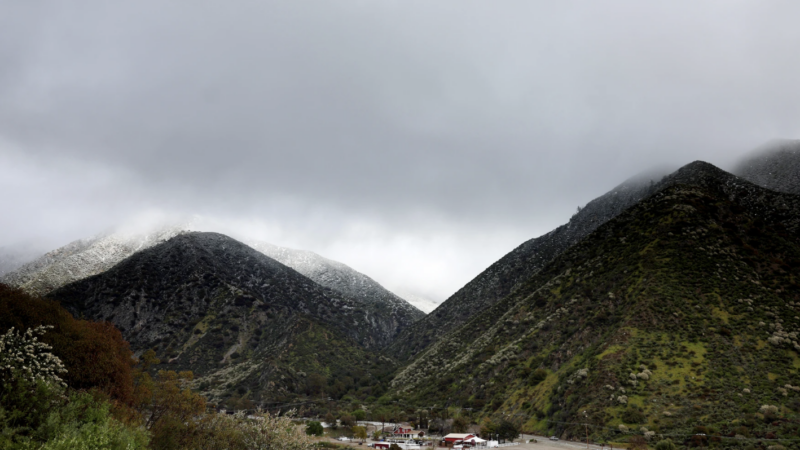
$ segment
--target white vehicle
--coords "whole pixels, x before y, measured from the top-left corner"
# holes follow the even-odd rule
[[[351,441],[351,439],[347,437],[343,436],[337,438],[337,440],[345,442]]]
[[[560,439],[554,435],[549,438],[552,441],[557,441]]]

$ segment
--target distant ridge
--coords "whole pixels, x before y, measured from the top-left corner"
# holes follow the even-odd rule
[[[389,291],[372,279],[342,263],[325,258],[311,251],[295,250],[277,246],[263,242],[247,241],[248,245],[268,256],[296,270],[321,285],[342,293],[363,303],[381,307],[387,307],[394,311],[398,317],[402,317],[405,324],[409,325],[425,316],[423,312],[404,299]]]

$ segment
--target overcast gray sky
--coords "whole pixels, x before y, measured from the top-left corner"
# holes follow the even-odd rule
[[[566,222],[575,209],[640,171],[702,159],[727,168],[735,158],[770,139],[800,136],[800,26],[800,2],[792,1],[455,1],[219,1],[53,2],[33,1],[0,3],[0,188],[3,192],[0,246],[32,240],[49,247],[145,218],[199,214],[274,244],[306,249],[349,264],[392,289],[441,301],[518,244]]]

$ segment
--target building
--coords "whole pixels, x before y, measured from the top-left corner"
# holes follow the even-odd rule
[[[459,444],[477,437],[473,434],[459,433],[451,433],[443,437],[443,439],[448,446],[454,445],[458,443]]]

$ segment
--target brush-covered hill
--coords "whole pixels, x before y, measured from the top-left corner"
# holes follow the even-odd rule
[[[292,269],[229,237],[214,233],[188,232],[134,254],[107,271],[66,285],[48,294],[77,316],[110,321],[120,329],[137,354],[153,347],[169,368],[193,371],[199,378],[196,384],[214,400],[243,396],[255,401],[281,399],[324,392],[340,395],[357,387],[368,387],[380,384],[375,375],[393,370],[393,362],[373,353],[387,344],[401,326],[392,315],[321,286]]]
[[[250,246],[264,254],[292,268],[321,285],[339,292],[353,299],[380,309],[386,309],[391,311],[405,327],[424,317],[425,313],[398,296],[391,292],[369,277],[340,262],[331,260],[312,252],[281,247],[263,242],[247,242]]]
[[[386,352],[403,361],[410,360],[449,331],[459,328],[471,318],[511,293],[522,282],[535,274],[555,257],[579,241],[598,227],[656,190],[656,181],[648,177],[634,177],[605,194],[590,202],[573,216],[569,222],[544,235],[525,242],[493,264],[450,297],[424,318],[401,333]]]
[[[800,194],[800,140],[777,140],[764,145],[746,157],[738,163],[733,173],[758,185],[769,189],[787,193]]]
[[[601,225],[612,219],[639,201],[657,191],[678,183],[702,185],[710,182],[692,171],[680,170],[662,177],[656,172],[637,176],[628,180],[607,193],[593,200],[575,214],[568,223],[542,236],[527,241],[497,261],[449,298],[422,320],[399,335],[387,352],[404,361],[410,360],[434,342],[442,335],[461,326],[474,316],[508,295],[553,259],[578,242]],[[769,189],[789,193],[800,194],[800,144],[796,141],[776,141],[763,145],[738,163],[736,173],[743,179]],[[736,184],[735,179],[725,182]],[[723,184],[722,189],[729,189]]]
[[[593,440],[618,442],[645,430],[679,439],[701,429],[712,440],[742,438],[797,438],[800,399],[800,196],[778,193],[756,186],[705,163],[696,162],[682,168],[670,183],[605,224],[549,263],[512,293],[430,347],[393,379],[394,395],[419,404],[459,405],[497,418],[509,418],[528,430],[568,437],[583,437],[586,422]]]

